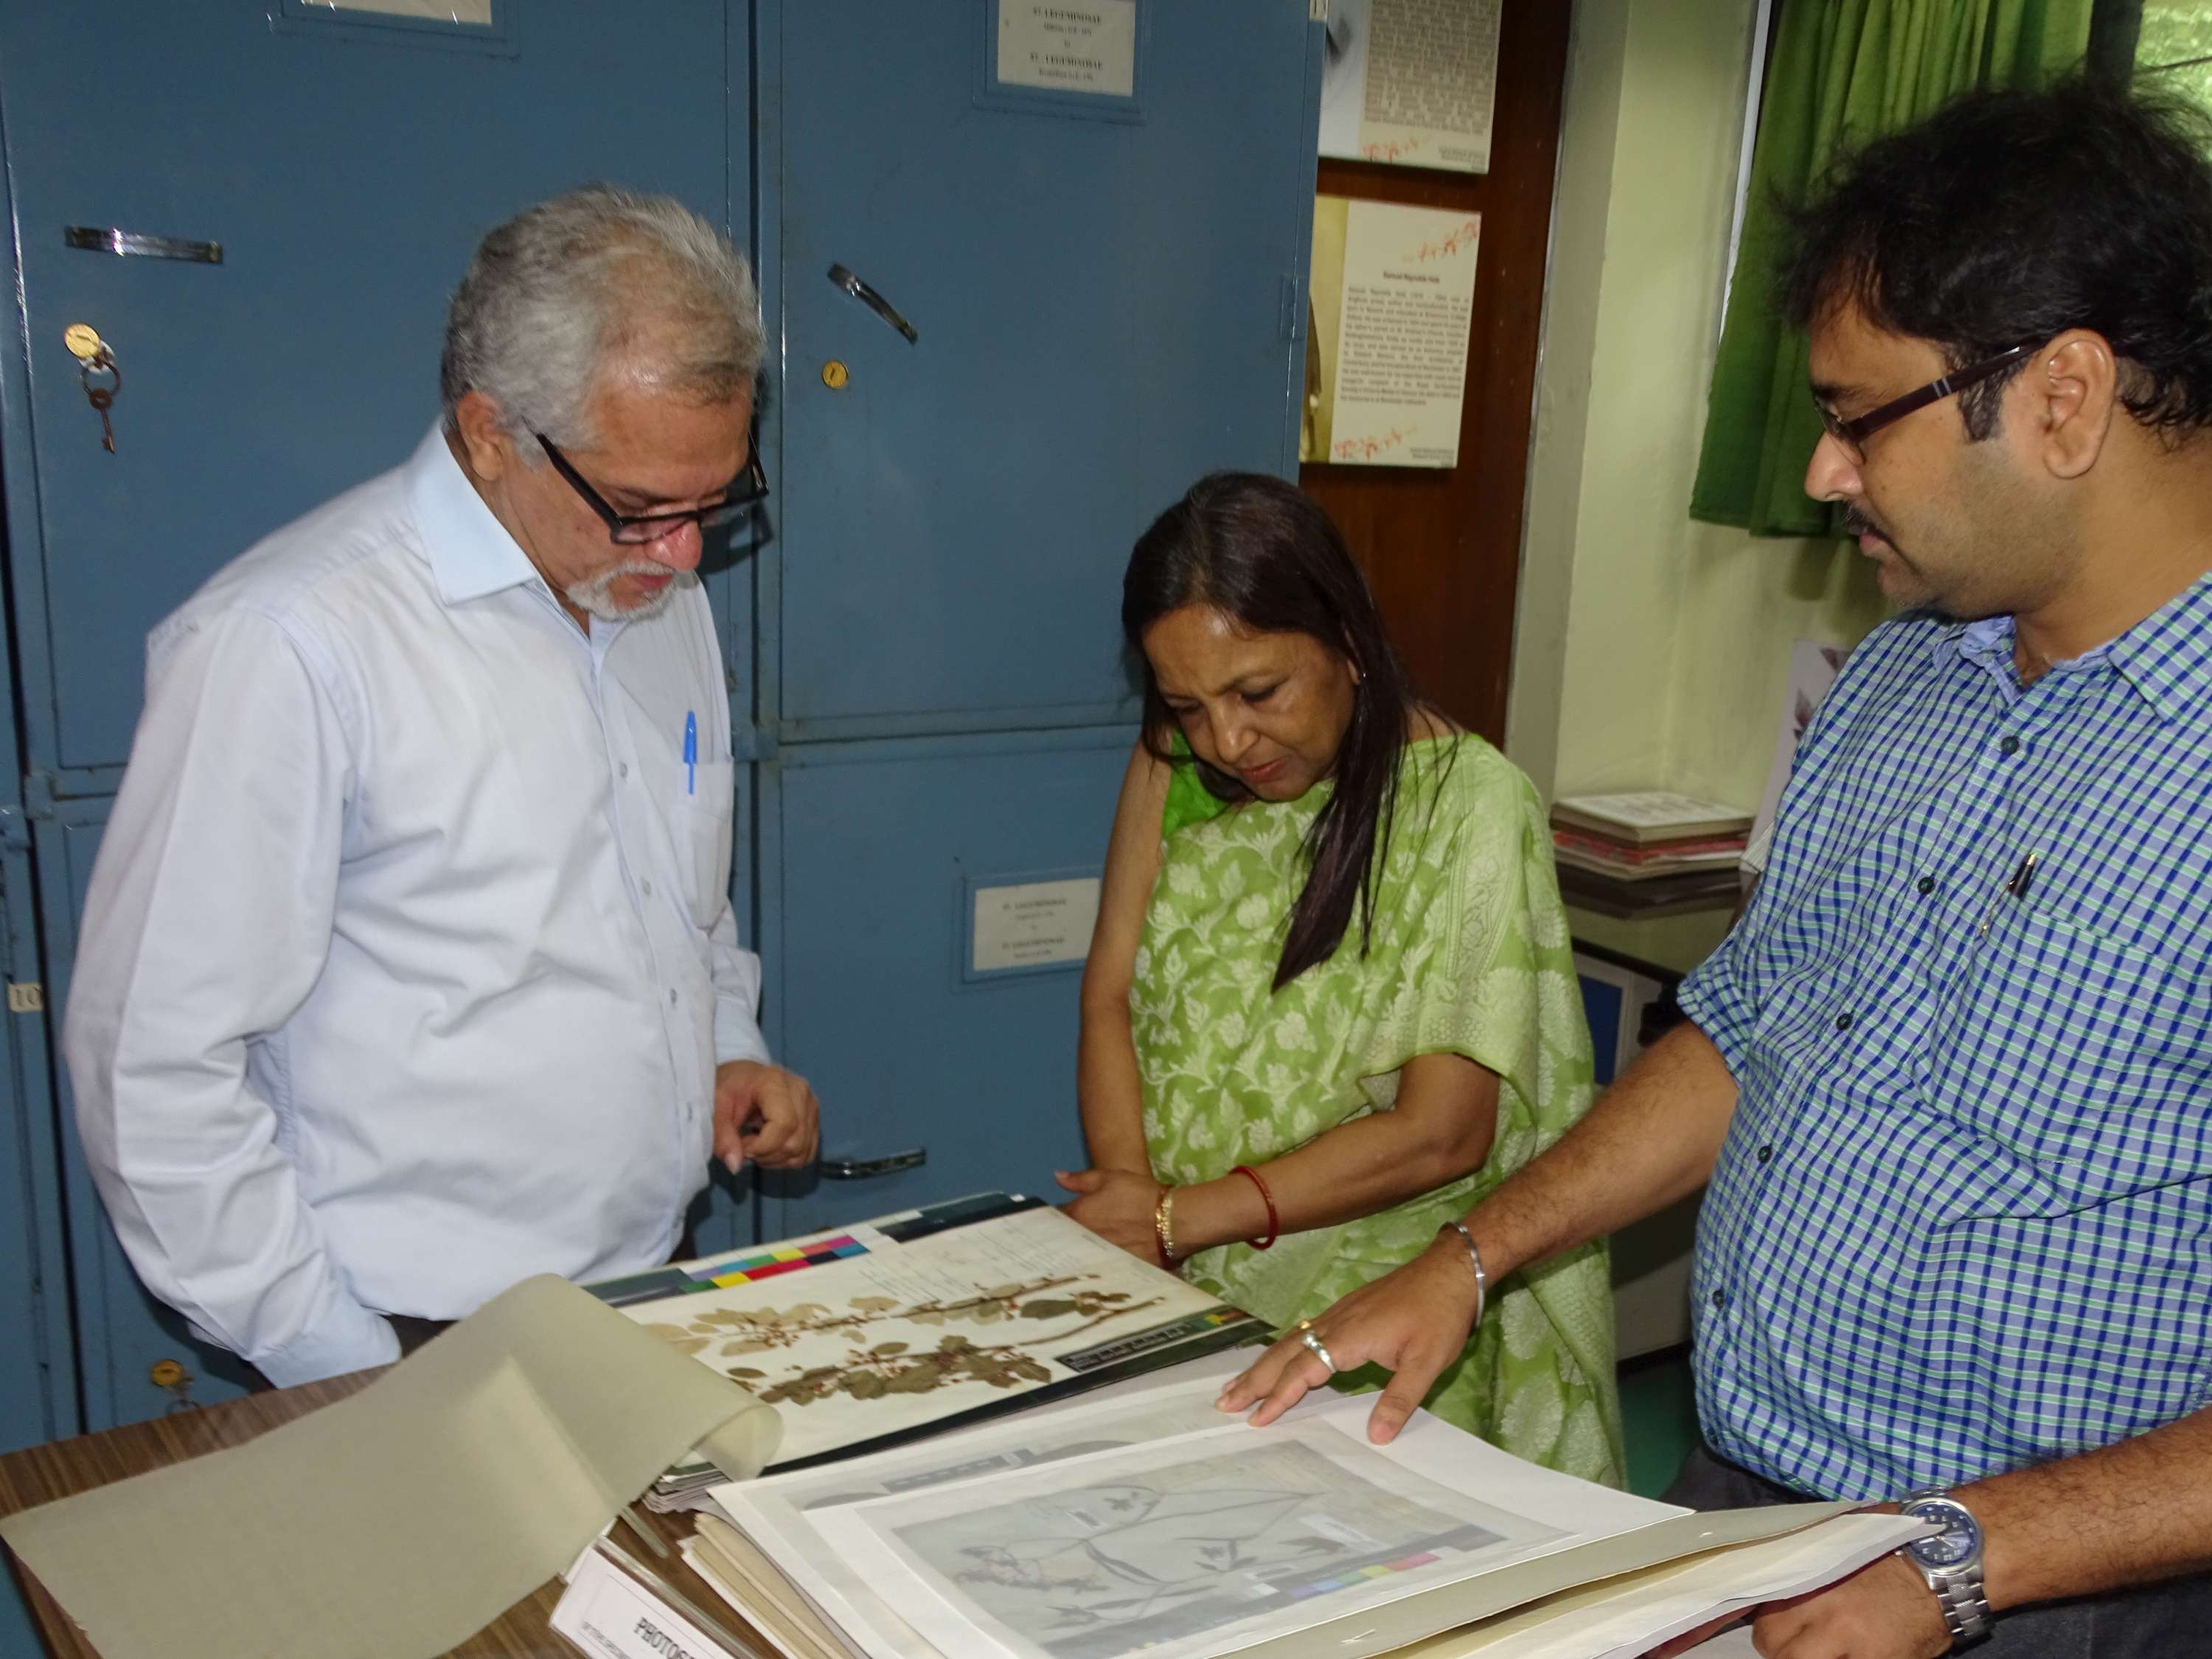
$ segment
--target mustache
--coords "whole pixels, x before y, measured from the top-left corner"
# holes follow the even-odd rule
[[[1844,532],[1851,537],[1870,534],[1887,542],[1892,540],[1884,528],[1857,507],[1853,505],[1844,507],[1842,522]]]

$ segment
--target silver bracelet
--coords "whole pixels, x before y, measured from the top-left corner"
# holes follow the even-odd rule
[[[1446,1223],[1446,1227],[1458,1233],[1464,1244],[1476,1282],[1477,1303],[1470,1329],[1480,1326],[1487,1304],[1487,1277],[1477,1245],[1468,1228],[1457,1220]]]

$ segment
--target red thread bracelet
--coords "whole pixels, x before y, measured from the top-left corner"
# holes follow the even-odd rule
[[[1251,1180],[1260,1193],[1267,1214],[1267,1231],[1264,1238],[1249,1241],[1252,1249],[1261,1250],[1270,1249],[1279,1235],[1279,1218],[1270,1191],[1267,1184],[1256,1171],[1249,1166],[1239,1164],[1232,1169],[1231,1173],[1243,1175]]]

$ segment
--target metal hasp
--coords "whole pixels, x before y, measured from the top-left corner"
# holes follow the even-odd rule
[[[224,261],[221,243],[127,232],[115,228],[71,226],[64,229],[65,246],[84,251],[112,253],[119,257],[149,258],[219,264]]]
[[[869,1160],[838,1159],[823,1159],[818,1166],[822,1177],[831,1180],[867,1179],[921,1167],[927,1161],[927,1148],[918,1148]]]
[[[830,279],[850,295],[868,307],[912,343],[919,343],[917,331],[905,318],[871,286],[842,264],[833,264],[827,271]]]

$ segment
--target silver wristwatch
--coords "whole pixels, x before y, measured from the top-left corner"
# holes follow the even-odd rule
[[[1937,1489],[1911,1494],[1900,1505],[1903,1515],[1936,1523],[1942,1530],[1903,1546],[1900,1553],[1920,1571],[1940,1604],[1956,1651],[1986,1638],[1992,1632],[1992,1615],[1984,1591],[1984,1537],[1978,1522],[1965,1505]]]

